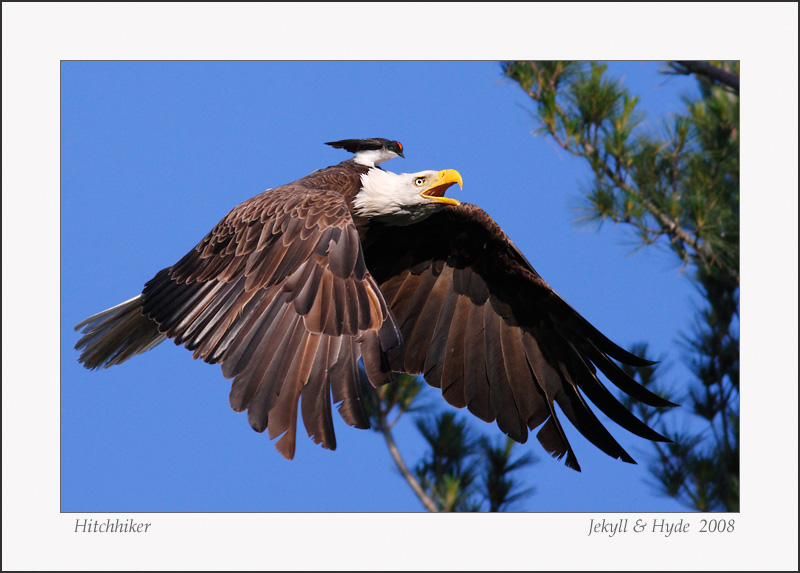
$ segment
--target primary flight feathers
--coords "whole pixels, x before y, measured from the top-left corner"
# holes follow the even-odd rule
[[[624,408],[597,378],[597,368],[622,390],[650,406],[673,406],[634,381],[612,359],[634,366],[651,364],[614,344],[578,314],[545,283],[496,223],[480,208],[444,196],[444,189],[462,181],[454,169],[395,175],[375,167],[382,156],[403,156],[400,143],[378,138],[330,143],[353,153],[356,157],[263,193],[235,207],[188,255],[147,282],[141,295],[80,322],[79,359],[89,369],[118,364],[171,338],[208,363],[220,363],[225,377],[233,380],[229,403],[237,411],[247,411],[251,427],[278,440],[275,447],[288,459],[294,456],[298,408],[310,438],[328,449],[336,446],[330,410],[334,403],[346,423],[363,429],[370,425],[362,403],[358,372],[359,357],[373,386],[392,382],[392,370],[420,374],[454,406],[464,407],[519,442],[526,442],[529,430],[539,428],[537,437],[547,451],[576,470],[580,467],[556,414],[554,403],[589,441],[614,458],[635,463],[590,410],[584,396],[616,423],[647,440],[667,441]],[[367,161],[354,160],[366,149],[370,154]]]

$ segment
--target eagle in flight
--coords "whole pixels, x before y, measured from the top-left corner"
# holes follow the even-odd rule
[[[91,369],[119,364],[169,338],[208,363],[220,363],[224,377],[232,380],[230,403],[235,411],[247,411],[251,427],[278,440],[275,447],[288,459],[294,457],[298,409],[309,436],[325,448],[336,449],[331,407],[335,403],[347,425],[369,428],[359,383],[359,359],[372,386],[392,383],[393,371],[422,375],[449,403],[499,427],[506,435],[523,444],[533,429],[543,448],[575,470],[581,470],[553,404],[591,443],[612,457],[635,463],[590,410],[586,397],[621,427],[649,440],[668,441],[627,410],[597,378],[598,369],[623,392],[652,407],[674,406],[634,381],[612,359],[635,367],[652,364],[611,342],[553,291],[491,217],[478,207],[444,196],[446,188],[463,182],[459,172],[449,169],[398,175],[377,166],[404,153],[400,142],[375,138],[343,140],[327,144],[354,153],[352,158],[256,196],[235,207],[180,261],[156,274],[138,296],[84,320],[75,327],[84,333],[76,345],[82,365]]]

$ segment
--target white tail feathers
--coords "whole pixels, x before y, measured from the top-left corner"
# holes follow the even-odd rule
[[[79,360],[87,369],[105,368],[121,363],[135,355],[148,351],[165,340],[166,336],[159,332],[156,322],[141,313],[142,294],[127,301],[89,317],[74,327],[76,331],[81,329],[84,334],[74,348],[82,350]]]

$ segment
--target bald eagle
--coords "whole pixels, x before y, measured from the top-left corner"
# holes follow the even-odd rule
[[[377,167],[377,163],[403,154],[401,144],[380,138],[330,143],[356,154],[353,158],[257,195],[234,208],[183,258],[148,281],[140,295],[80,322],[79,361],[89,369],[119,364],[169,338],[210,364],[220,363],[224,377],[233,380],[229,400],[234,411],[247,411],[249,424],[258,432],[266,431],[284,457],[294,457],[298,409],[309,436],[325,448],[336,449],[330,404],[337,403],[342,418],[351,426],[369,428],[359,383],[359,359],[372,386],[391,383],[394,371],[422,375],[453,407],[464,408],[522,444],[533,429],[544,449],[573,469],[581,470],[559,420],[554,403],[588,441],[612,457],[635,463],[595,416],[584,396],[615,422],[635,434],[651,440],[669,441],[630,413],[597,378],[597,369],[627,394],[653,407],[673,406],[629,377],[612,359],[637,367],[652,364],[612,343],[554,292],[490,216],[478,207],[444,196],[446,188],[463,182],[459,172],[450,169],[398,174]]]

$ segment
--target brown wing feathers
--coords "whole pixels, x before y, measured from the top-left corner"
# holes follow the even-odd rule
[[[158,324],[160,331],[194,351],[194,357],[222,364],[223,375],[233,379],[230,401],[235,411],[247,410],[250,425],[258,431],[268,430],[271,439],[283,435],[275,446],[288,458],[294,456],[298,403],[302,394],[302,415],[309,435],[324,447],[335,448],[329,396],[331,391],[344,419],[353,426],[369,427],[359,391],[357,361],[363,352],[369,378],[376,386],[392,379],[384,350],[400,344],[400,336],[377,284],[367,272],[357,232],[342,194],[294,184],[268,191],[235,208],[198,246],[174,266],[161,272],[144,287],[142,312]]]
[[[578,388],[615,422],[636,434],[654,440],[666,440],[628,412],[597,379],[594,364],[622,389],[648,404],[663,406],[672,405],[643,388],[614,364],[608,356],[636,365],[650,364],[610,342],[550,289],[489,216],[475,206],[463,204],[442,211],[415,225],[413,231],[372,223],[364,240],[366,262],[382,289],[402,331],[405,345],[388,353],[393,369],[422,374],[432,386],[441,387],[444,398],[456,407],[465,407],[484,421],[496,421],[501,430],[520,443],[526,441],[528,431],[540,427],[537,436],[545,449],[558,458],[565,456],[568,467],[580,467],[558,419],[554,403],[586,438],[610,456],[634,463],[589,408]]]

